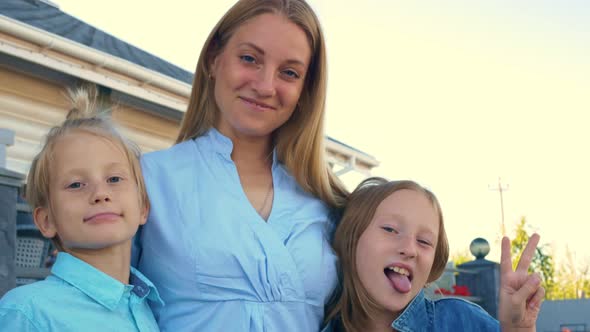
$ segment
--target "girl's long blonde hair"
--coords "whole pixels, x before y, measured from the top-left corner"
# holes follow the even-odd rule
[[[312,51],[311,59],[303,89],[296,109],[289,120],[273,133],[273,140],[278,159],[292,174],[303,189],[319,198],[331,207],[341,207],[348,192],[330,169],[325,159],[324,138],[324,121],[326,90],[326,55],[324,37],[317,17],[309,5],[303,0],[240,0],[225,14],[211,32],[205,43],[200,55],[194,77],[193,86],[187,111],[182,121],[180,130],[176,143],[199,137],[213,127],[219,112],[213,93],[213,82],[210,78],[209,68],[214,58],[221,53],[234,32],[244,23],[256,16],[266,13],[273,13],[282,15],[301,28],[306,34]]]

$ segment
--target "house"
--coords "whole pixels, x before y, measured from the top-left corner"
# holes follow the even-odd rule
[[[537,331],[542,332],[585,332],[590,331],[590,299],[570,299],[566,300],[561,300],[543,301],[537,322]]]

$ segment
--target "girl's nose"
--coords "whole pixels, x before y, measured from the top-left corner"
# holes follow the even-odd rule
[[[416,244],[415,240],[410,236],[403,236],[398,238],[398,252],[401,256],[409,258],[413,258],[417,256]]]

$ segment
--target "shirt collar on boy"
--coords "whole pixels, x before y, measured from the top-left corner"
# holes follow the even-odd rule
[[[163,304],[156,288],[150,280],[134,268],[130,266],[130,284],[126,285],[97,269],[85,262],[65,252],[60,252],[51,270],[52,275],[61,279],[67,283],[78,289],[98,303],[110,310],[115,310],[125,293],[129,291],[140,299],[147,298],[148,300]]]

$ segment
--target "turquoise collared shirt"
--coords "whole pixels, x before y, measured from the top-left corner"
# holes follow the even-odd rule
[[[146,300],[162,303],[155,287],[148,279],[135,269],[131,267],[130,285],[125,285],[81,260],[69,254],[60,252],[49,276],[45,280],[16,288],[7,293],[0,301],[0,331],[7,331],[102,331],[160,331]]]

